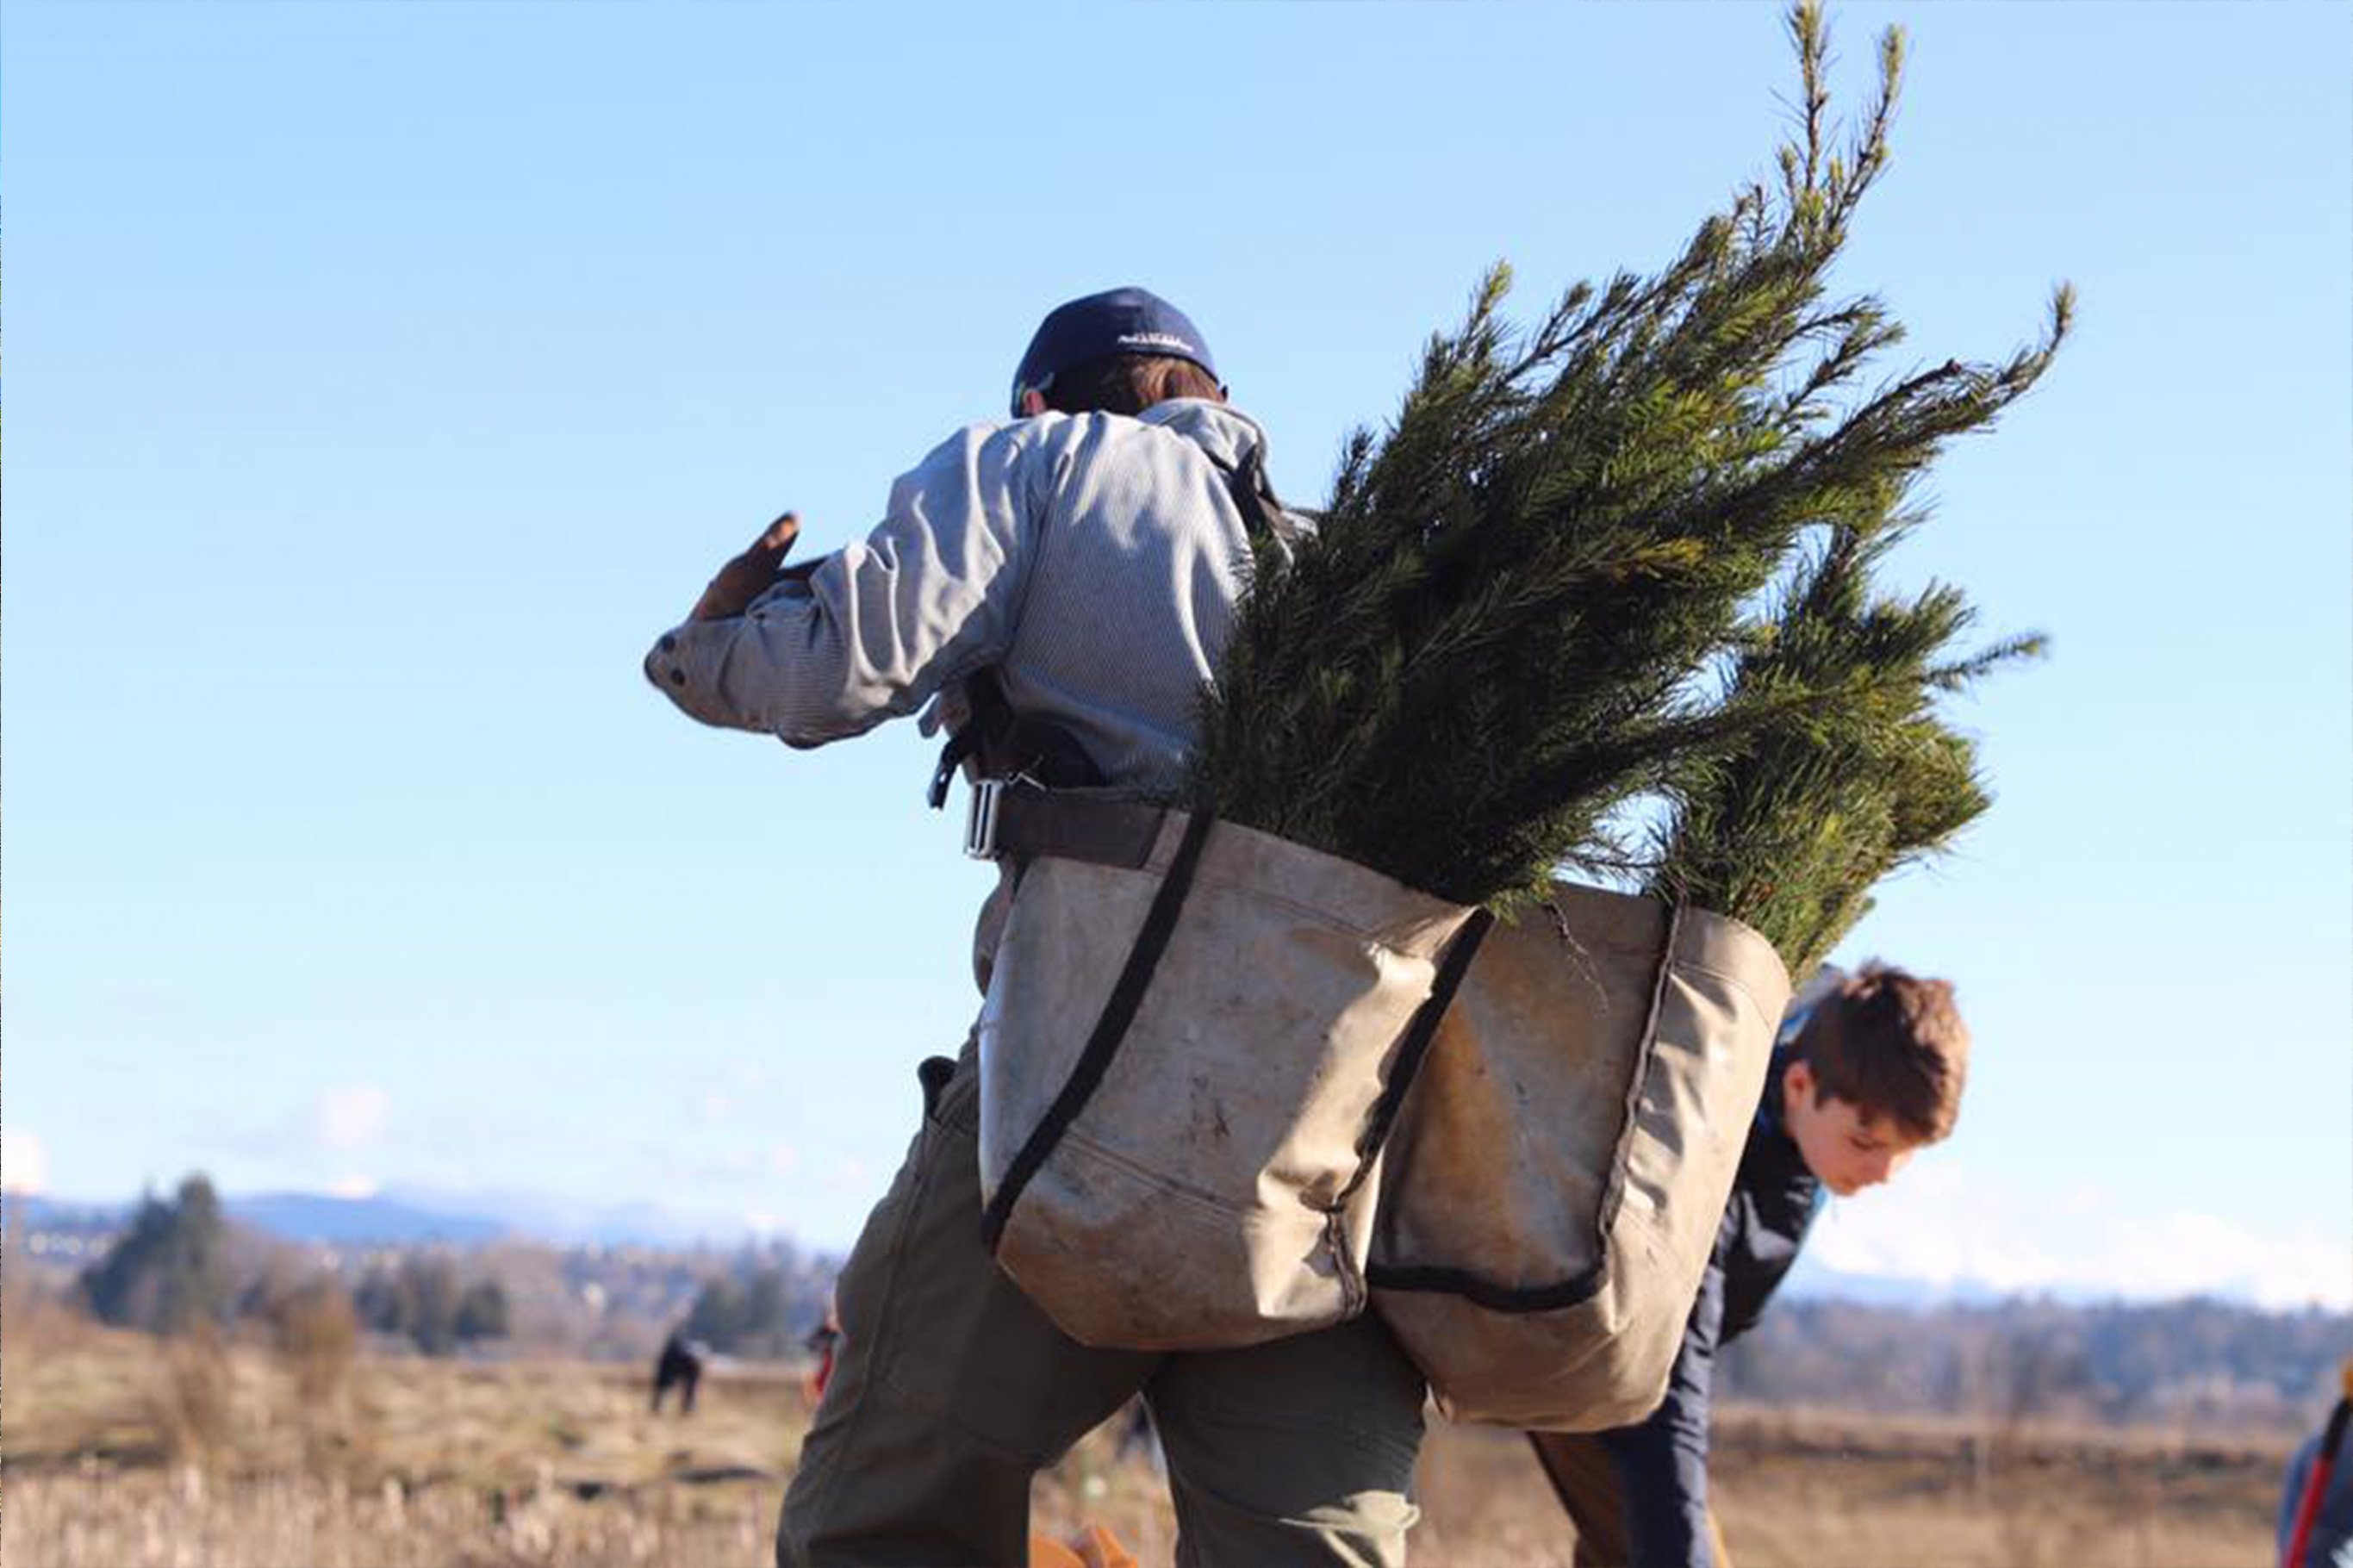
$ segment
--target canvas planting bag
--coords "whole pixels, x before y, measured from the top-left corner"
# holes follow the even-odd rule
[[[1739,1163],[1790,985],[1778,956],[1759,934],[1728,918],[1563,883],[1550,900],[1490,932],[1443,1020],[1391,1137],[1369,1273],[1374,1302],[1453,1419],[1588,1431],[1643,1419],[1662,1397]]]
[[[1567,883],[1509,925],[1409,889],[1365,868],[1231,824],[1061,792],[1003,791],[978,847],[1013,854],[1021,870],[982,1010],[980,1173],[986,1233],[1001,1266],[1065,1331],[1087,1344],[1156,1350],[1232,1348],[1380,1311],[1455,1419],[1586,1430],[1641,1419],[1662,1394],[1736,1169],[1788,984],[1771,946],[1737,921]]]
[[[1020,878],[994,959],[977,1035],[981,1074],[980,1164],[986,1234],[1002,1268],[1062,1330],[1085,1344],[1157,1350],[1232,1348],[1329,1325],[1361,1312],[1382,1144],[1410,1073],[1395,1069],[1430,1044],[1446,999],[1490,922],[1484,914],[1425,896],[1366,868],[1236,825],[1154,808],[985,786],[975,801],[975,852],[1014,854]]]

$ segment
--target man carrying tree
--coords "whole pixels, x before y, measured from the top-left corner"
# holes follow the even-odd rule
[[[771,732],[799,747],[824,745],[923,708],[991,777],[1030,772],[1050,784],[1103,784],[1166,795],[1182,788],[1195,741],[1198,692],[1216,672],[1256,530],[1288,526],[1263,485],[1263,432],[1226,404],[1205,340],[1183,314],[1145,289],[1124,289],[1071,301],[1047,316],[1018,369],[1009,419],[965,426],[897,481],[873,533],[803,570],[781,565],[798,524],[787,516],[723,569],[686,622],[661,637],[645,664],[649,679],[690,716],[714,725]],[[1172,1354],[1087,1349],[1067,1337],[1000,1271],[983,1239],[976,1151],[977,1061],[968,1042],[960,1059],[923,1063],[924,1120],[897,1179],[871,1218],[839,1281],[841,1353],[786,1498],[776,1547],[779,1563],[1018,1563],[1026,1559],[1030,1478],[1141,1391],[1161,1432],[1180,1532],[1179,1562],[1262,1564],[1398,1563],[1417,1511],[1408,1498],[1422,1429],[1423,1379],[1373,1317],[1243,1350]],[[986,972],[1003,899],[984,914],[976,963]]]
[[[1829,1194],[1849,1196],[1894,1178],[1918,1149],[1948,1136],[1957,1117],[1969,1042],[1947,984],[1874,964],[1836,982],[1810,1006],[1794,1009],[1775,1054],[1725,1213],[1661,1405],[1639,1425],[1597,1434],[1531,1433],[1535,1452],[1577,1530],[1577,1568],[1727,1568],[1728,1555],[1706,1498],[1712,1375],[1718,1351],[1754,1326],[1797,1258],[1811,1221]]]
[[[1010,420],[966,426],[898,480],[874,532],[807,569],[782,565],[798,524],[787,514],[732,562],[646,660],[648,677],[691,717],[816,747],[923,709],[984,777],[1112,787],[1344,859],[1448,903],[1502,912],[1542,896],[1558,872],[1629,865],[1611,824],[1629,801],[1663,792],[1671,807],[1641,893],[1748,925],[1794,973],[1810,973],[1860,916],[1880,878],[1936,853],[1989,804],[1971,744],[1937,713],[1936,699],[2041,646],[2031,637],[1958,653],[1972,608],[1953,588],[1891,600],[1873,585],[1875,563],[1924,516],[1912,489],[1947,440],[1986,427],[2040,379],[2066,330],[2072,295],[2057,289],[2044,338],[1992,364],[1950,362],[1863,392],[1859,380],[1902,330],[1875,297],[1824,298],[1852,213],[1884,165],[1902,39],[1882,39],[1880,94],[1845,149],[1825,135],[1822,18],[1810,0],[1790,11],[1803,87],[1800,133],[1780,150],[1778,183],[1744,185],[1662,273],[1575,288],[1524,335],[1501,321],[1507,271],[1491,274],[1460,331],[1437,336],[1393,425],[1349,442],[1319,530],[1294,542],[1262,484],[1263,433],[1226,405],[1205,342],[1183,314],[1139,289],[1087,297],[1049,315],[1017,373]],[[839,1279],[844,1352],[784,1505],[780,1563],[1020,1562],[1032,1475],[1140,1390],[1163,1434],[1185,1563],[1401,1562],[1426,1383],[1376,1316],[1236,1351],[1167,1354],[1089,1350],[1066,1338],[994,1263],[977,1192],[977,1062],[971,1046],[923,1065],[924,1123]],[[1964,1039],[1941,986],[1866,973],[1774,1075],[1756,1142],[1760,1174],[1710,1300],[1694,1313],[1703,1433],[1705,1358],[1778,1281],[1820,1186],[1849,1180],[1836,1141],[1886,1163],[1949,1127]],[[1926,1104],[1831,1068],[1831,1017],[1915,1043]],[[1007,901],[1000,882],[975,954],[985,974]],[[1666,1506],[1686,1537],[1703,1532],[1702,1492]],[[1674,1474],[1672,1443],[1628,1474]],[[1645,1531],[1654,1493],[1620,1506]],[[1719,670],[1717,700],[1689,700]]]

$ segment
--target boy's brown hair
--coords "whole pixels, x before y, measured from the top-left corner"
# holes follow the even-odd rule
[[[1197,397],[1223,402],[1223,391],[1214,376],[1189,360],[1170,355],[1119,353],[1091,361],[1056,375],[1042,393],[1049,408],[1072,415],[1097,411],[1135,416],[1159,402],[1176,397]]]
[[[1816,1103],[1829,1097],[1845,1100],[1870,1119],[1890,1118],[1911,1138],[1932,1143],[1948,1136],[1956,1123],[1966,1077],[1969,1042],[1948,982],[1918,978],[1900,969],[1873,963],[1865,964],[1817,1006],[1793,1047],[1794,1057],[1808,1062],[1816,1086]]]

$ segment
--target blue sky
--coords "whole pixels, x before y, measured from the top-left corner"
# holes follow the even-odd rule
[[[1659,264],[1736,182],[1767,171],[1792,77],[1773,5],[997,7],[14,4],[0,12],[0,184],[7,194],[6,1142],[12,1183],[104,1198],[202,1166],[233,1190],[428,1185],[661,1200],[846,1245],[913,1131],[917,1060],[955,1047],[974,1007],[964,952],[984,878],[918,799],[930,755],[908,725],[817,754],[691,727],[640,682],[637,659],[723,557],[788,506],[821,549],[864,531],[894,475],[959,423],[993,415],[1036,317],[1074,293],[1138,281],[1177,300],[1210,336],[1238,402],[1270,427],[1278,487],[1312,502],[1347,427],[1392,409],[1419,346],[1498,256],[1516,264],[1524,317],[1573,279]],[[1835,9],[1840,101],[1868,91],[1873,36],[1898,20],[1915,46],[1893,170],[1865,208],[1841,282],[1885,294],[1913,334],[1888,367],[2000,354],[2034,332],[2054,280],[2082,290],[2081,330],[2041,391],[1938,468],[1936,517],[1898,564],[1967,585],[1991,632],[2045,628],[2055,653],[1968,704],[2001,800],[1942,868],[1898,880],[1845,949],[1953,977],[1979,1042],[1960,1133],[1894,1189],[1840,1205],[1823,1246],[1847,1267],[2045,1283],[2088,1272],[2125,1291],[2221,1287],[2282,1300],[2353,1298],[2353,7],[1948,5]]]

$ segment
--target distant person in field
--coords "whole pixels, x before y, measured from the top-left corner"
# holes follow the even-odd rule
[[[1808,1226],[1830,1193],[1847,1197],[1892,1179],[1919,1149],[1947,1137],[1957,1120],[1970,1043],[1947,984],[1872,963],[1851,977],[1836,975],[1786,1018],[1730,1197],[1662,1405],[1640,1425],[1596,1434],[1530,1433],[1536,1454],[1577,1529],[1576,1568],[1630,1563],[1636,1568],[1728,1568],[1729,1559],[1708,1503],[1707,1473],[1712,1374],[1718,1349],[1752,1327],[1799,1255]]]
[[[702,1342],[688,1338],[681,1330],[672,1331],[666,1339],[657,1359],[652,1385],[651,1410],[659,1413],[665,1396],[674,1385],[680,1392],[680,1414],[690,1415],[693,1412],[698,1384],[711,1352]]]

